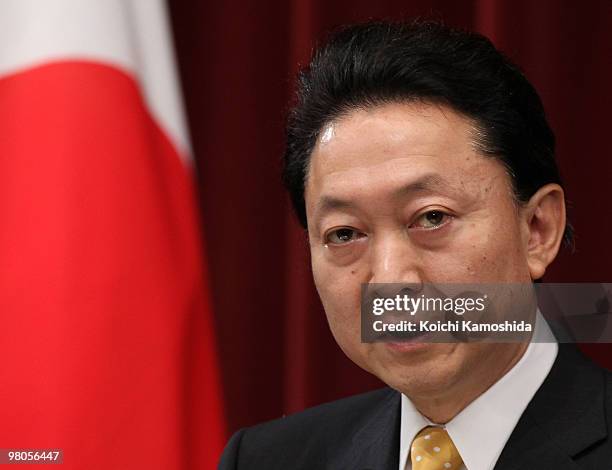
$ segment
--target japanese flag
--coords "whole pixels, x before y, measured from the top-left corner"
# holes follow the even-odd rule
[[[224,440],[221,397],[194,184],[193,164],[183,115],[167,17],[162,0],[3,0],[0,4],[0,449],[62,449],[65,469],[214,469]]]

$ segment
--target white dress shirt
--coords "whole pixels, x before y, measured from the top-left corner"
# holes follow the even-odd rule
[[[465,408],[444,426],[459,452],[465,464],[459,470],[492,470],[506,443],[524,411],[550,371],[558,353],[558,344],[543,316],[538,310],[532,340],[521,358],[505,375]],[[401,401],[400,456],[399,470],[411,470],[410,449],[413,439],[422,428],[428,426],[439,426],[431,422],[418,412],[408,397],[402,394]]]

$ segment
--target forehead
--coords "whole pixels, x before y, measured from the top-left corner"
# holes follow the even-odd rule
[[[312,155],[306,185],[306,199],[318,198],[322,192],[347,193],[356,194],[370,189],[387,188],[408,183],[407,179],[419,179],[426,175],[435,175],[438,181],[454,182],[455,186],[470,191],[470,186],[480,187],[493,177],[505,176],[503,165],[494,159],[480,155],[474,143],[477,129],[474,123],[468,118],[443,105],[419,103],[392,103],[368,109],[357,109],[323,127]]]

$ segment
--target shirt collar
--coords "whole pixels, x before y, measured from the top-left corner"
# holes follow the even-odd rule
[[[558,351],[558,344],[543,316],[538,310],[532,339],[521,359],[506,374],[444,426],[462,457],[465,467],[469,470],[489,470],[494,466],[520,417],[551,369]],[[419,413],[408,397],[402,394],[401,407],[400,451],[400,470],[404,469],[408,458],[412,441],[418,432],[425,426],[437,426]]]

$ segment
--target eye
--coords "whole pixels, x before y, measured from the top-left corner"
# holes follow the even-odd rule
[[[440,210],[430,210],[420,215],[415,223],[410,226],[422,229],[435,229],[444,225],[449,222],[452,218],[452,216]]]
[[[327,233],[324,238],[325,244],[338,245],[346,244],[354,241],[364,236],[364,234],[353,229],[344,227],[344,228],[335,229]]]

